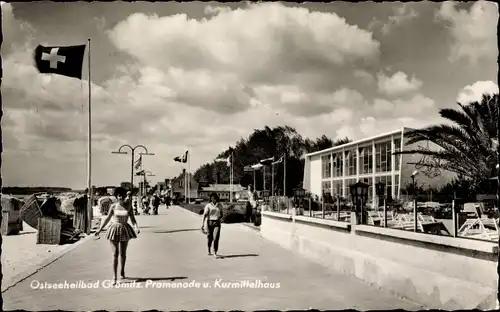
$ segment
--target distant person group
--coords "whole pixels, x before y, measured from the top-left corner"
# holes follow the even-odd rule
[[[114,200],[104,199],[98,203],[107,207],[106,211],[107,217],[95,234],[98,237],[108,223],[112,222],[106,232],[105,238],[110,241],[112,249],[113,259],[112,264],[114,277],[114,285],[118,284],[118,261],[121,265],[120,276],[121,279],[126,279],[125,269],[127,248],[130,240],[135,239],[140,232],[135,216],[137,215],[137,199],[132,197],[131,193],[126,191],[123,187],[115,188]],[[204,208],[201,229],[207,238],[207,247],[209,256],[213,255],[218,259],[219,244],[223,214],[223,208],[217,193],[211,193],[209,202]],[[154,215],[158,213],[158,208],[163,201],[168,207],[171,203],[171,198],[167,195],[162,200],[159,196],[155,195],[151,197],[142,197],[143,214],[149,214],[149,210],[152,206]],[[250,186],[248,190],[247,213],[247,218],[250,214],[249,212],[257,206],[257,196]],[[128,223],[129,217],[132,225]]]

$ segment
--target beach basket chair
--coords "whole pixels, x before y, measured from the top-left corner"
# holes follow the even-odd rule
[[[61,241],[61,220],[47,217],[40,217],[38,220],[38,224],[37,229],[38,227],[37,238],[37,244],[44,244],[59,245]]]
[[[33,194],[28,198],[23,206],[20,211],[20,215],[21,219],[34,229],[38,229],[38,219],[42,217],[42,212],[40,208],[36,194]]]

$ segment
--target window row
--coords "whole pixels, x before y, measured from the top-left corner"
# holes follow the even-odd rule
[[[392,171],[392,149],[391,142],[375,143],[375,165],[373,162],[373,150],[371,146],[360,147],[357,154],[355,149],[344,152],[344,155],[340,152],[327,155],[321,157],[322,165],[322,178],[324,179],[333,177],[352,176],[356,175],[358,164],[359,166],[359,174],[368,174],[373,173],[373,170],[378,173],[383,172],[388,172]],[[401,155],[395,155],[394,170],[399,170],[401,163]],[[401,139],[394,139],[394,152],[396,153],[401,150]]]
[[[341,196],[350,196],[350,191],[349,186],[357,182],[356,178],[345,179],[345,185],[342,180],[330,181],[322,181],[322,191],[324,194],[329,193],[334,197],[338,195]],[[360,181],[364,183],[369,185],[368,192],[368,199],[372,198],[374,194],[374,188],[376,183],[381,182],[385,184],[385,196],[392,196],[392,179],[390,175],[387,176],[376,177],[374,182],[371,177],[365,178],[360,178],[359,182]],[[399,191],[399,175],[395,175],[395,181],[394,185],[395,189],[395,196],[398,197]]]

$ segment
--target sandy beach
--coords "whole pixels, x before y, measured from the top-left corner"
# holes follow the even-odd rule
[[[18,235],[3,236],[2,253],[1,259],[2,263],[3,282],[2,283],[2,292],[8,285],[10,280],[19,274],[33,267],[41,264],[46,260],[71,245],[52,245],[36,244],[37,235],[37,231],[29,226],[28,224],[24,223],[23,226],[24,231],[23,231]]]

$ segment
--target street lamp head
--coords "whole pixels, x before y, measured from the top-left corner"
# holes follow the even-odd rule
[[[300,188],[296,188],[293,190],[294,192],[295,197],[302,198],[305,196],[305,191],[304,189],[299,187]]]
[[[385,184],[382,182],[377,182],[375,186],[376,188],[376,192],[377,196],[384,196],[385,194]]]
[[[154,153],[150,153],[146,152],[148,153],[138,153],[141,155],[146,155],[153,156],[156,154]]]
[[[113,154],[125,154],[125,155],[129,153],[126,152],[114,151],[110,152]]]
[[[368,193],[369,185],[359,181],[358,182],[353,184],[349,186],[350,192],[354,202],[357,203],[360,198],[364,204],[366,202],[368,195]]]
[[[411,176],[414,177],[418,175],[419,173],[418,169],[417,171],[416,169],[412,174]]]

